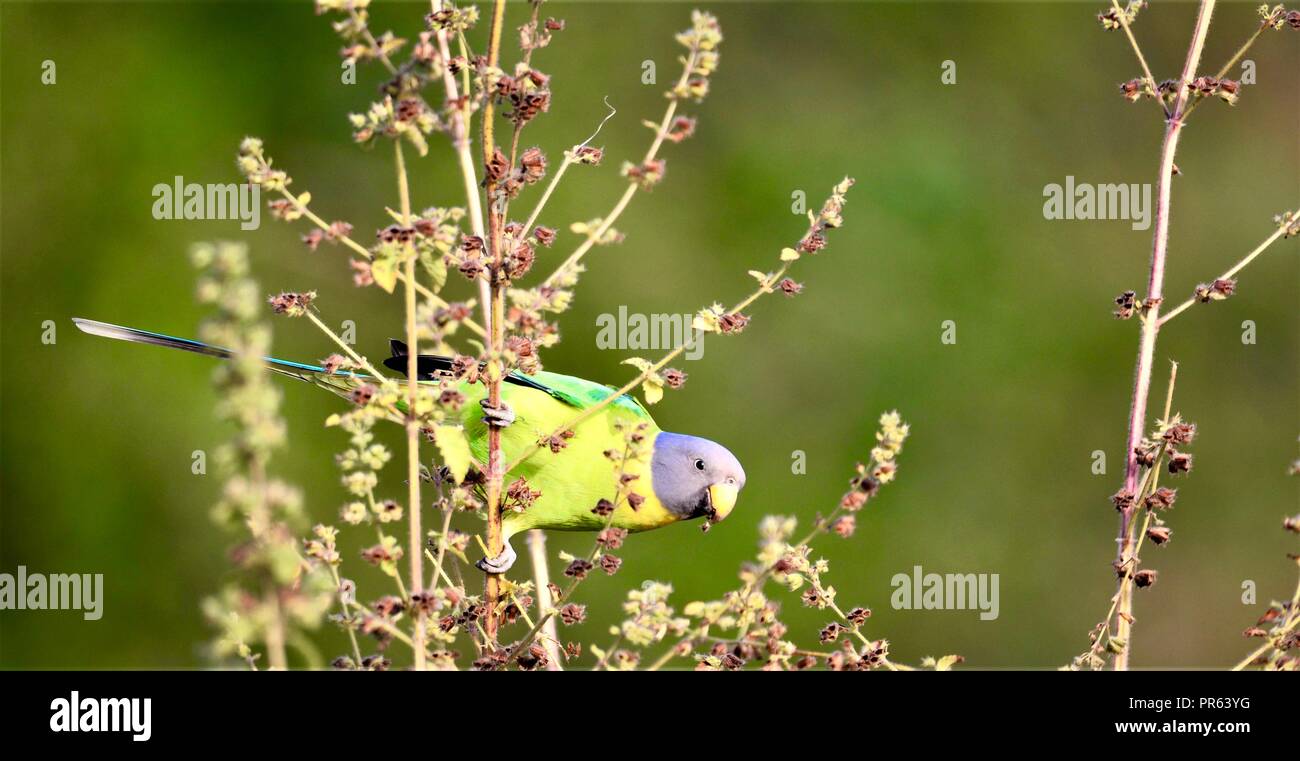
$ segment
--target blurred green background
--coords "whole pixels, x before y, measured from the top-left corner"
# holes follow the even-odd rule
[[[627,241],[596,252],[546,368],[621,384],[627,353],[595,349],[595,317],[626,304],[631,311],[681,313],[749,292],[748,268],[766,268],[805,226],[789,209],[795,189],[816,205],[845,173],[860,180],[827,253],[797,265],[803,296],[762,300],[745,335],[707,341],[703,360],[682,364],[691,381],[653,410],[662,427],[720,439],[745,463],[750,482],[734,516],[707,535],[687,524],[632,538],[617,577],[592,577],[579,592],[592,616],[565,636],[603,643],[625,591],[644,578],[672,581],[678,604],[730,590],[763,514],[796,514],[804,524],[838,500],[855,461],[866,456],[879,413],[896,407],[913,426],[898,478],[862,516],[853,538],[819,540],[843,604],[873,607],[869,633],[890,638],[897,661],[957,651],[977,667],[1057,667],[1084,648],[1113,591],[1114,513],[1138,324],[1111,318],[1111,298],[1144,287],[1151,235],[1122,221],[1044,221],[1042,191],[1049,182],[1153,182],[1163,125],[1152,103],[1126,104],[1115,85],[1139,73],[1122,36],[1100,30],[1097,2],[997,4],[713,3],[726,37],[711,97],[684,110],[700,119],[696,138],[666,148],[667,180],[637,197],[619,224]],[[256,134],[326,217],[351,220],[363,241],[397,202],[389,152],[354,148],[345,115],[369,105],[380,73],[364,68],[357,86],[341,85],[337,38],[307,3],[5,3],[0,11],[3,309],[0,571],[105,573],[105,617],[86,623],[77,612],[0,612],[0,667],[192,667],[206,665],[199,601],[227,578],[230,538],[208,522],[220,478],[190,475],[191,451],[214,450],[230,431],[215,422],[208,359],[82,336],[69,321],[75,315],[191,336],[204,315],[192,298],[191,241],[224,238],[247,241],[263,290],[316,289],[327,320],[357,322],[359,350],[378,357],[400,329],[399,301],[354,287],[341,249],[308,252],[298,239],[305,228],[264,218],[261,230],[243,233],[236,222],[154,221],[151,188],[160,181],[234,182],[238,140]],[[1175,407],[1200,425],[1195,471],[1182,481],[1171,546],[1144,552],[1161,583],[1138,594],[1135,666],[1231,665],[1248,650],[1239,632],[1293,585],[1295,541],[1279,525],[1297,506],[1297,483],[1286,476],[1300,423],[1297,243],[1284,241],[1244,273],[1237,298],[1187,312],[1159,341],[1156,397],[1169,359],[1182,362]],[[1300,202],[1297,32],[1267,34],[1252,53],[1259,77],[1233,109],[1215,100],[1197,111],[1180,147],[1167,290],[1178,301],[1271,233],[1271,216]],[[592,131],[607,95],[620,111],[600,135],[607,162],[570,173],[541,220],[559,227],[604,214],[623,187],[618,164],[643,153],[679,53],[671,35],[689,25],[689,3],[548,3],[569,26],[534,62],[554,77],[554,108],[525,133],[553,157]],[[275,471],[304,488],[314,518],[333,521],[345,499],[332,458],[345,439],[320,423],[340,402],[303,385],[284,385],[293,445],[275,458]],[[928,571],[1000,573],[1001,617],[983,623],[974,611],[892,611],[890,577],[917,565]],[[1164,2],[1142,14],[1136,29],[1158,78],[1177,75],[1196,7]],[[416,206],[461,203],[459,178],[446,142],[433,135],[431,155],[412,166]],[[1217,68],[1257,24],[1252,2],[1219,6],[1205,58]],[[331,349],[306,321],[276,321],[278,355],[313,360]],[[414,38],[427,4],[386,2],[373,9],[373,26]],[[388,588],[354,554],[369,532],[353,531],[344,552],[364,595]],[[787,596],[785,610],[808,643],[827,619]],[[563,231],[557,248],[541,254],[541,273],[572,249],[575,236]],[[586,551],[589,535],[553,535],[551,550]],[[390,463],[383,496],[404,497],[400,467]],[[317,635],[328,655],[346,649],[336,630]],[[642,61],[657,62],[659,85],[641,85]],[[940,344],[942,321],[956,321],[958,344]],[[807,475],[791,474],[792,450],[807,452]],[[942,61],[956,61],[957,84],[940,84]],[[40,84],[45,59],[57,62],[57,85]],[[1106,476],[1091,474],[1094,449],[1110,458]],[[1242,321],[1255,321],[1259,343],[1242,345]],[[1242,604],[1243,581],[1258,584],[1259,604]],[[42,321],[57,323],[57,344],[41,344]]]

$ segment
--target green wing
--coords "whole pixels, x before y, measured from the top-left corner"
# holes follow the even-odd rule
[[[543,371],[533,375],[523,375],[544,387],[551,396],[567,404],[580,410],[604,401],[618,390],[610,386],[571,376]],[[632,395],[624,394],[611,405],[633,413],[636,417],[648,420],[652,419],[649,413]]]
[[[543,437],[569,423],[574,416],[614,395],[617,390],[609,386],[571,376],[548,372],[523,377],[527,384],[509,383],[501,385],[503,400],[516,413],[516,422],[502,431],[502,444],[508,460],[512,460]],[[581,425],[586,430],[599,429],[599,448],[594,451],[603,471],[608,463],[600,457],[600,451],[617,445],[616,422],[620,420],[655,424],[649,413],[637,400],[628,395],[623,395]],[[467,397],[458,415],[468,437],[472,454],[479,463],[485,462],[487,453],[487,429],[483,422],[479,401],[486,396],[486,388],[482,383],[462,384],[458,388]],[[531,477],[551,460],[551,452],[546,450],[537,453],[519,467],[518,474]],[[573,463],[581,458],[568,457],[568,462]],[[586,443],[595,443],[590,437]]]

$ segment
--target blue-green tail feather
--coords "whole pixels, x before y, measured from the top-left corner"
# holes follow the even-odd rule
[[[507,382],[544,392],[564,403],[579,409],[601,402],[617,391],[611,387],[579,378],[542,371],[532,376],[515,371],[504,378]],[[198,341],[81,318],[72,318],[82,332],[103,337],[176,349],[229,360],[235,354],[227,349]],[[342,371],[330,374],[323,367],[265,356],[263,361],[269,370],[312,383],[345,396],[355,388],[356,380],[371,377],[365,374]],[[421,355],[416,359],[420,381],[433,380],[450,368],[451,358],[434,355]],[[394,339],[392,356],[383,364],[404,374],[406,370],[406,345]],[[616,405],[649,420],[649,414],[639,402],[629,395],[624,395],[615,401]]]
[[[228,360],[235,355],[230,350],[198,341],[81,318],[72,318],[80,330],[89,334],[131,342],[177,349]],[[314,381],[316,376],[327,374],[323,367],[265,356],[263,360],[271,370],[307,381]],[[353,376],[350,372],[338,372],[338,376]],[[354,377],[367,377],[359,374]]]

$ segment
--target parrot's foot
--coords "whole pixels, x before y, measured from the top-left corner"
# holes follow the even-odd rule
[[[474,563],[478,569],[487,573],[498,574],[503,574],[511,568],[517,559],[517,555],[509,543],[505,542],[503,552],[494,558],[483,558]]]
[[[502,428],[509,426],[515,421],[516,416],[509,406],[503,403],[499,406],[493,408],[488,399],[485,398],[480,400],[480,405],[483,410],[483,419],[487,425]]]

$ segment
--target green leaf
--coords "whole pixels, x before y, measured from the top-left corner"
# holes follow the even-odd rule
[[[397,261],[392,258],[375,258],[371,264],[371,274],[376,284],[389,294],[393,293],[397,280]]]
[[[663,398],[663,383],[659,376],[656,374],[645,379],[642,384],[642,391],[646,404],[651,405],[655,404]]]
[[[632,365],[642,372],[643,376],[641,386],[646,404],[653,405],[663,398],[663,379],[654,369],[653,363],[640,357],[633,357],[624,360],[622,364]]]
[[[419,156],[423,157],[427,155],[428,151],[428,146],[423,134],[415,128],[404,130],[404,134],[409,141],[416,149]]]
[[[447,277],[447,267],[443,257],[437,254],[437,252],[426,249],[422,249],[419,254],[420,263],[433,282],[432,290],[437,293],[444,287]]]
[[[630,365],[634,367],[643,373],[650,371],[654,364],[644,358],[636,357],[631,357],[622,361],[621,364]]]
[[[450,425],[434,425],[436,444],[444,464],[451,472],[457,484],[463,482],[472,462],[472,456],[467,438],[462,427]]]
[[[692,322],[692,327],[697,330],[712,333],[721,333],[720,318],[725,312],[721,304],[715,303],[709,307],[702,309],[697,313]]]

